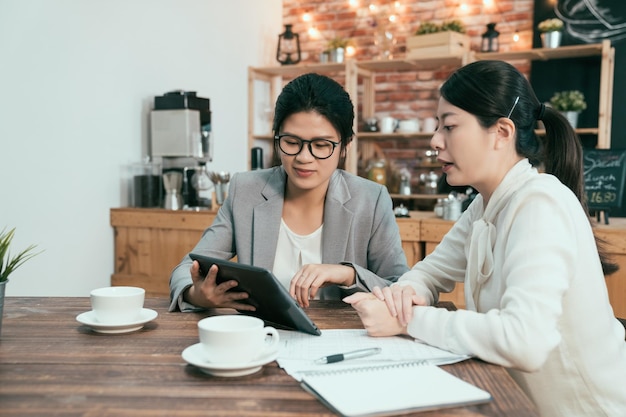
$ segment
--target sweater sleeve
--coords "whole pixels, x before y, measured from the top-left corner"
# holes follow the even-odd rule
[[[534,371],[541,367],[560,340],[558,321],[563,309],[562,300],[576,264],[577,230],[590,226],[580,223],[587,219],[583,216],[573,216],[571,210],[581,210],[577,200],[571,199],[565,203],[545,191],[515,198],[515,202],[502,212],[497,222],[497,236],[494,251],[495,268],[491,278],[478,290],[480,305],[478,312],[463,310],[451,312],[431,307],[414,307],[414,318],[407,329],[411,335],[430,344],[458,353],[474,355],[489,362],[526,371]],[[456,252],[454,257],[462,257],[463,253]]]
[[[467,263],[464,253],[465,242],[473,220],[481,214],[482,199],[479,195],[457,221],[432,252],[421,261],[415,264],[412,269],[400,278],[397,285],[410,285],[415,289],[416,293],[425,297],[429,300],[431,305],[438,301],[440,292],[450,293],[458,282],[463,282]]]

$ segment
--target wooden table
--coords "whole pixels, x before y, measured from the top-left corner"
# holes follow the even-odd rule
[[[113,335],[96,333],[76,321],[77,314],[90,310],[89,298],[6,297],[4,309],[4,318],[0,340],[0,416],[168,416],[332,416],[331,412],[304,390],[274,362],[265,366],[255,374],[233,378],[223,378],[206,375],[182,360],[181,351],[198,341],[196,322],[209,313],[168,313],[166,298],[147,298],[145,306],[156,310],[160,315],[141,330],[132,333]],[[495,399],[491,404],[420,413],[419,416],[538,416],[533,405],[503,368],[476,360],[470,360],[443,368],[490,392]],[[362,326],[353,308],[341,302],[320,302],[313,304],[307,311],[320,328],[355,328]]]

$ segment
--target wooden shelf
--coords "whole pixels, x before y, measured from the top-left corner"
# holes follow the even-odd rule
[[[302,64],[268,67],[254,67],[254,72],[268,76],[296,76],[307,72],[330,73],[342,72],[346,70],[346,63],[315,63],[311,64]]]
[[[575,58],[593,56],[602,56],[603,46],[600,42],[596,44],[589,44],[564,46],[557,48],[537,48],[521,51],[494,52],[488,53],[475,53],[475,58],[478,60],[492,59],[497,60],[545,60],[569,58]]]
[[[388,139],[404,139],[409,140],[417,138],[424,138],[429,139],[433,136],[434,132],[426,133],[427,132],[404,133],[396,132],[392,133],[370,132],[358,132],[357,135],[360,140],[365,140]]]
[[[600,129],[596,128],[578,128],[574,131],[579,135],[598,135]],[[545,135],[545,130],[541,129],[537,129],[536,131],[535,129],[535,134],[541,136]]]
[[[601,73],[599,93],[600,98],[598,120],[598,127],[575,129],[579,135],[598,135],[598,148],[610,148],[611,140],[610,123],[611,119],[614,69],[614,49],[608,39],[600,43],[564,46],[557,48],[537,48],[521,51],[511,51],[490,53],[468,52],[454,55],[434,56],[417,59],[368,60],[362,61],[347,59],[342,63],[316,63],[266,67],[249,67],[249,97],[248,114],[249,126],[248,130],[249,148],[255,146],[254,140],[271,141],[273,136],[254,134],[255,107],[254,86],[255,81],[261,81],[269,84],[269,103],[275,102],[282,88],[285,78],[295,77],[307,72],[315,72],[329,75],[336,74],[345,77],[344,84],[354,103],[355,111],[354,132],[358,128],[357,124],[363,119],[375,115],[376,72],[411,71],[425,71],[447,69],[453,70],[473,61],[491,59],[508,61],[523,60],[538,61],[599,56]],[[362,157],[367,159],[374,149],[376,140],[423,140],[418,146],[429,146],[425,141],[430,139],[433,134],[424,132],[383,134],[379,132],[358,132],[346,160],[346,171],[357,173],[358,158]],[[545,131],[537,130],[537,135],[545,135]],[[359,140],[363,145],[359,147]]]
[[[459,54],[457,55],[433,56],[422,59],[405,59],[379,60],[357,61],[357,66],[363,69],[373,71],[396,71],[411,70],[415,71],[428,70],[438,70],[442,68],[457,68],[463,65],[469,58],[469,54]]]
[[[448,194],[408,194],[410,195],[403,194],[391,193],[390,195],[392,199],[418,200],[435,200],[440,198],[443,199],[448,197]]]

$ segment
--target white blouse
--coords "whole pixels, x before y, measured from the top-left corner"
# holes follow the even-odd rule
[[[276,277],[286,289],[289,289],[291,280],[298,271],[306,264],[321,264],[322,252],[321,246],[323,225],[309,235],[299,235],[290,230],[282,218],[281,220],[277,248],[272,271]]]

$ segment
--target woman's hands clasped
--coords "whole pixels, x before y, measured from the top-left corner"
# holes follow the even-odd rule
[[[357,312],[365,328],[370,336],[376,336],[381,337],[402,334],[407,334],[407,327],[412,318],[414,305],[427,305],[425,298],[417,295],[412,287],[393,285],[393,286],[381,288],[375,286],[371,293],[356,293],[344,298],[343,301],[349,303]]]
[[[244,311],[255,311],[254,307],[248,304],[237,301],[248,299],[249,295],[246,292],[228,291],[238,285],[237,281],[230,280],[217,285],[216,281],[218,269],[217,265],[212,265],[205,278],[201,273],[198,261],[193,261],[190,271],[193,284],[184,292],[184,300],[198,307],[213,308],[232,308]]]

